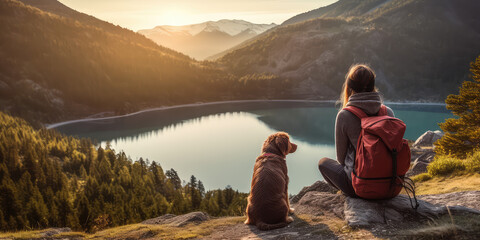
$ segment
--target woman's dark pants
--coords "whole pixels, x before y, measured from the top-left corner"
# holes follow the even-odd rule
[[[320,171],[324,178],[328,183],[341,191],[348,196],[353,197],[357,197],[353,188],[351,180],[348,178],[347,174],[344,170],[344,167],[334,160],[329,158],[323,158],[319,160],[318,166]]]

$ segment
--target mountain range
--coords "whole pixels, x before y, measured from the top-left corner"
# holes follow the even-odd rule
[[[473,0],[368,0],[364,1],[350,0],[340,0],[334,4],[304,13],[287,20],[280,26],[245,42],[218,57],[217,63],[232,73],[239,74],[268,72],[289,80],[295,84],[289,91],[295,98],[333,99],[338,97],[349,66],[355,63],[368,63],[377,71],[377,85],[387,100],[404,101],[430,101],[443,102],[447,94],[456,93],[462,81],[468,79],[469,65],[480,53],[480,17],[478,13],[480,2]]]
[[[6,0],[0,2],[0,27],[3,31],[0,35],[0,110],[26,119],[31,122],[48,123],[84,117],[100,113],[104,115],[122,114],[140,110],[145,108],[188,103],[246,98],[254,98],[259,86],[278,79],[270,75],[249,74],[243,78],[228,73],[208,62],[202,63],[174,50],[159,45],[142,35],[71,9],[56,0]]]
[[[151,39],[160,45],[170,48],[188,55],[196,59],[201,60],[237,45],[246,40],[251,38],[278,25],[275,24],[256,24],[241,20],[221,20],[217,21],[210,21],[202,23],[182,26],[158,26],[152,29],[139,30],[138,33],[142,34]]]
[[[171,33],[192,36],[221,32],[225,35],[235,36],[250,32],[257,35],[217,55],[216,61],[197,61],[188,56],[154,42],[143,35],[71,9],[56,0],[6,0],[0,3],[0,109],[33,122],[47,123],[84,117],[99,113],[105,115],[122,114],[152,107],[200,102],[239,99],[338,99],[345,74],[351,64],[361,62],[370,64],[377,72],[377,86],[387,100],[443,102],[447,94],[456,93],[462,81],[468,79],[470,62],[480,53],[480,18],[476,11],[480,6],[480,2],[473,0],[367,0],[363,1],[345,0],[293,17],[282,24],[265,31],[262,27],[256,28],[240,20],[213,22],[181,28],[157,28],[164,35]],[[221,27],[213,23],[226,23]]]

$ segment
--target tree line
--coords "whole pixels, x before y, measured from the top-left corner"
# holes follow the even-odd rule
[[[204,211],[213,216],[240,215],[244,214],[247,194],[234,191],[229,185],[224,189],[206,191],[201,181],[192,176],[186,184],[182,184],[177,172],[173,169],[164,171],[159,164],[146,160],[131,161],[124,152],[117,153],[108,147],[96,149],[89,139],[80,139],[65,136],[55,131],[43,129],[35,130],[25,121],[0,112],[0,230],[10,231],[51,227],[65,227],[92,232],[108,227],[140,222],[146,219],[169,213],[180,214],[198,210]]]

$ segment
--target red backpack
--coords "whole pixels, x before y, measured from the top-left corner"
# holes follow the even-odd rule
[[[361,198],[370,199],[385,199],[392,198],[398,195],[403,187],[406,187],[407,195],[409,190],[414,191],[413,183],[407,183],[405,175],[409,168],[411,159],[410,150],[407,140],[403,139],[406,126],[400,119],[388,116],[386,107],[383,104],[377,116],[368,116],[360,108],[349,106],[343,109],[356,115],[361,121],[361,132],[358,139],[356,153],[354,169],[352,173],[352,184],[356,194]],[[411,188],[407,190],[406,184],[410,185]]]

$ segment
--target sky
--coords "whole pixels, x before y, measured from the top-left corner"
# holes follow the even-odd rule
[[[192,24],[208,21],[215,21],[223,19],[240,19],[255,23],[269,24],[272,23],[280,24],[289,18],[301,13],[325,6],[337,1],[338,0],[244,0],[240,1],[222,0],[58,0],[67,6],[76,10],[135,31],[142,29],[149,29],[159,25],[171,25],[176,26]]]

